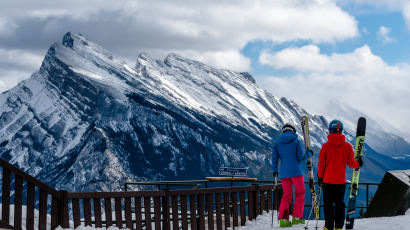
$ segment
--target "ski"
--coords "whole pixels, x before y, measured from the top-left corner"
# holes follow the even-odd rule
[[[315,187],[314,175],[313,170],[313,160],[311,155],[307,161],[307,165],[309,180],[309,186],[311,194],[312,200],[312,208],[314,217],[317,221],[319,218],[319,207],[317,203],[317,197]],[[303,116],[301,120],[302,131],[303,133],[305,151],[307,151],[310,147],[310,140],[309,131],[308,118],[307,116]],[[310,215],[309,218],[310,220]]]
[[[346,229],[353,229],[356,210],[356,201],[358,189],[359,176],[360,172],[360,168],[356,168],[358,169],[353,169],[353,173],[352,178],[350,192],[348,205],[346,219],[346,223],[345,225]],[[362,157],[362,155],[364,144],[366,125],[366,119],[362,117],[360,117],[358,121],[356,136],[355,149],[355,158],[356,160]]]

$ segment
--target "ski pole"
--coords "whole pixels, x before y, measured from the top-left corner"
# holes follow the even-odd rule
[[[322,186],[319,186],[319,198],[318,202],[319,210],[319,217],[320,219],[320,206],[321,198]],[[319,219],[316,219],[316,225],[315,229],[318,229],[318,221]]]
[[[315,201],[313,197],[312,198],[312,207],[310,211],[309,216],[307,220],[306,226],[304,227],[306,230],[308,229],[308,225],[313,212],[313,210],[315,207],[314,203]],[[320,200],[319,203],[320,205]]]
[[[277,206],[277,222],[279,225],[279,208],[281,207]],[[278,179],[276,175],[275,180],[275,184],[276,188],[278,184],[278,180],[277,182]]]
[[[308,225],[313,211],[314,206],[312,202],[312,207],[308,218],[307,221],[305,228],[307,230],[308,229]],[[313,203],[313,198],[312,201]]]
[[[275,185],[275,189],[277,189],[277,176],[274,177]],[[271,226],[273,226],[274,212],[274,208],[272,211],[272,219]]]

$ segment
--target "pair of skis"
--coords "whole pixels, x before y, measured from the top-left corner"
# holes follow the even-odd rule
[[[355,217],[356,209],[356,201],[358,189],[359,178],[360,172],[360,168],[358,168],[353,170],[353,173],[350,191],[348,206],[345,225],[346,229],[353,229]],[[312,209],[315,219],[318,220],[320,215],[319,211],[320,199],[318,204],[317,201],[317,197],[314,184],[313,165],[312,156],[307,161],[307,165],[309,177],[309,186],[311,194],[312,200]],[[355,150],[355,159],[357,160],[362,157],[363,150],[364,146],[364,142],[366,126],[366,120],[364,117],[360,117],[358,121],[357,129],[356,133]],[[304,141],[306,152],[310,147],[309,129],[308,122],[308,117],[303,115],[301,122]],[[311,213],[305,228],[307,229]],[[321,188],[320,188],[319,197],[321,192]],[[317,223],[316,228],[317,230]]]
[[[320,201],[318,204],[318,198],[316,193],[314,177],[313,168],[313,161],[312,156],[310,156],[307,161],[307,165],[309,181],[309,188],[311,193],[312,201],[312,208],[309,215],[305,229],[308,229],[307,225],[308,226],[310,218],[312,214],[312,212],[314,217],[318,222],[320,215],[319,209]],[[303,133],[305,151],[307,152],[310,148],[310,140],[309,131],[308,118],[307,116],[303,116],[301,120],[302,131]],[[316,230],[317,228],[317,222],[316,224]],[[321,194],[321,189],[320,192]]]
[[[353,229],[355,217],[356,209],[356,201],[358,189],[359,177],[360,171],[360,167],[358,168],[353,170],[352,180],[351,185],[348,205],[345,225],[346,229]],[[357,160],[362,157],[363,150],[364,148],[364,144],[366,125],[366,119],[362,117],[360,117],[358,121],[356,136],[355,147],[355,159]]]

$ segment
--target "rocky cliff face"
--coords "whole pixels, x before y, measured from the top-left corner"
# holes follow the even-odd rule
[[[311,115],[293,102],[285,98],[277,98],[258,87],[250,74],[217,69],[173,54],[168,55],[164,61],[156,61],[143,54],[139,56],[135,67],[131,67],[96,44],[77,34],[67,33],[61,43],[55,43],[49,49],[40,69],[29,78],[10,90],[0,95],[0,156],[55,188],[73,191],[103,191],[120,190],[124,181],[146,180],[201,179],[206,176],[216,176],[219,166],[248,167],[248,175],[266,179],[271,177],[270,161],[272,145],[280,133],[280,127],[285,123],[292,123],[299,126],[301,116],[308,114],[311,119],[312,144],[316,153],[327,138],[327,122],[325,118]],[[367,146],[365,151],[378,154]],[[383,171],[383,166],[377,166],[377,172]],[[348,132],[347,137],[352,141],[352,137]],[[375,176],[375,172],[368,175]]]

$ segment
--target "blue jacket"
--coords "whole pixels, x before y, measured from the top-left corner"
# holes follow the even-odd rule
[[[272,157],[272,166],[273,172],[279,172],[280,179],[287,178],[301,176],[303,175],[302,166],[302,162],[304,162],[309,156],[303,152],[301,142],[296,134],[290,131],[287,131],[281,135],[275,144],[273,148]],[[278,165],[280,159],[280,171],[278,171]]]

